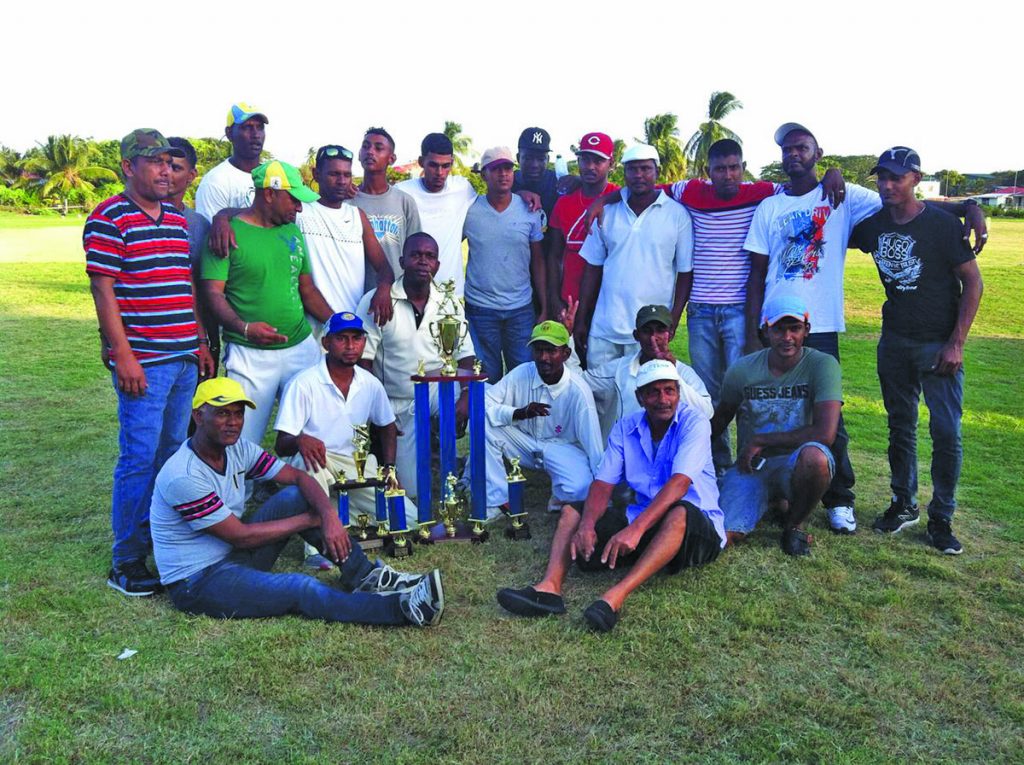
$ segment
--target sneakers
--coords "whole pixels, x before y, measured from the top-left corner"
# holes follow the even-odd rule
[[[405,592],[415,588],[429,577],[425,574],[415,574],[397,571],[377,557],[374,567],[364,578],[354,592],[373,593]]]
[[[803,530],[796,528],[788,528],[783,533],[781,540],[781,545],[785,554],[792,556],[805,556],[810,555],[811,550],[810,548],[813,538]]]
[[[144,560],[137,560],[124,563],[119,566],[114,566],[110,570],[107,582],[108,586],[129,597],[146,597],[151,596],[162,589],[158,576],[154,575],[148,568]]]
[[[929,519],[927,526],[927,536],[931,545],[943,553],[949,555],[960,555],[963,551],[963,547],[957,538],[953,535],[950,522],[942,519]]]
[[[409,623],[419,627],[434,626],[440,622],[445,604],[440,571],[435,569],[422,577],[422,581],[412,589],[403,591],[399,595],[399,605],[403,614]]]
[[[900,501],[893,500],[883,515],[876,517],[872,525],[873,530],[878,533],[898,533],[906,528],[919,522],[919,510],[917,505],[908,505]]]
[[[853,506],[836,506],[827,510],[830,527],[833,533],[844,535],[850,535],[856,533],[857,526]]]
[[[318,571],[327,571],[333,568],[334,564],[322,554],[316,552],[305,557],[303,564],[305,568]]]

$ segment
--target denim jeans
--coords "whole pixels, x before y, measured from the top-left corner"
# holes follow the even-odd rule
[[[516,309],[503,310],[474,306],[467,302],[465,309],[469,330],[476,354],[489,378],[491,384],[497,383],[503,375],[503,364],[509,370],[532,359],[528,344],[535,320],[532,303]]]
[[[690,302],[687,307],[688,348],[691,365],[704,383],[716,408],[719,404],[722,381],[726,370],[743,355],[745,339],[745,321],[744,304],[711,304]],[[728,429],[712,441],[712,453],[716,470],[723,470],[732,464],[729,433]]]
[[[385,625],[398,625],[406,622],[399,606],[398,594],[355,593],[346,591],[355,588],[373,567],[358,544],[353,543],[350,556],[341,564],[338,583],[342,589],[331,586],[309,575],[298,573],[270,573],[271,568],[289,539],[285,538],[256,548],[233,551],[224,559],[195,574],[167,585],[167,590],[176,608],[186,612],[220,618],[253,618],[294,614],[317,620]],[[307,512],[308,506],[297,487],[289,486],[275,494],[244,522],[255,523],[277,520]],[[300,534],[305,540],[322,552],[323,544],[318,528]]]
[[[934,491],[927,512],[930,518],[951,520],[956,506],[955,494],[962,464],[961,422],[964,374],[962,368],[954,375],[938,375],[931,371],[942,342],[920,342],[891,333],[883,333],[877,347],[877,370],[884,402],[888,417],[891,488],[895,500],[910,504],[916,504],[918,485],[916,437],[919,401],[922,390],[929,413],[929,427],[932,444],[931,477]]]
[[[823,505],[827,508],[833,508],[839,506],[853,506],[855,497],[853,490],[855,475],[848,451],[849,439],[842,414],[840,416],[835,440],[830,448],[835,459],[835,471],[832,482],[822,498]],[[822,333],[809,333],[803,345],[828,354],[840,361],[838,332],[824,332]]]
[[[152,542],[149,524],[149,513],[155,478],[163,464],[180,446],[186,438],[192,399],[197,384],[198,368],[192,357],[144,366],[147,388],[142,396],[129,396],[118,389],[116,374],[111,375],[118,398],[119,454],[113,476],[111,519],[114,539],[112,555],[114,566],[145,558],[151,550]]]

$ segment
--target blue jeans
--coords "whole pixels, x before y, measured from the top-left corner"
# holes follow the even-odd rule
[[[494,385],[502,378],[504,366],[509,370],[532,359],[528,344],[535,323],[535,315],[531,303],[517,309],[503,310],[474,306],[467,302],[465,309],[472,341],[478,358],[482,363],[484,371],[489,375],[489,382]]]
[[[724,515],[725,530],[749,534],[765,514],[771,499],[790,498],[792,475],[802,450],[809,447],[817,448],[826,456],[831,473],[834,477],[835,465],[834,456],[827,446],[818,442],[806,442],[789,454],[768,457],[761,470],[750,473],[742,473],[735,467],[729,468],[722,478],[719,503]]]
[[[855,498],[853,488],[856,479],[848,451],[849,439],[842,414],[840,414],[836,436],[831,448],[835,461],[835,470],[832,482],[822,498],[822,503],[827,509],[839,506],[853,506]],[[838,332],[825,332],[823,333],[809,333],[803,345],[828,354],[840,362]]]
[[[141,396],[130,396],[117,389],[116,374],[111,375],[118,398],[119,440],[119,456],[113,473],[112,506],[111,518],[114,538],[112,555],[114,567],[131,561],[145,559],[152,547],[149,523],[149,513],[155,478],[161,467],[185,440],[191,411],[191,401],[197,385],[198,367],[192,358],[169,361],[144,367],[147,384],[146,392]]]
[[[877,370],[884,402],[888,417],[891,488],[895,500],[910,504],[916,504],[918,486],[916,437],[919,401],[922,390],[930,416],[929,427],[932,444],[931,474],[933,493],[928,509],[929,518],[951,520],[956,506],[955,494],[962,464],[961,424],[964,374],[962,368],[954,375],[939,375],[932,372],[936,355],[944,343],[915,341],[892,333],[883,333],[877,347]]]
[[[399,606],[399,594],[354,593],[345,591],[355,588],[373,567],[358,544],[353,543],[351,552],[340,568],[339,583],[343,590],[330,586],[309,575],[298,573],[270,573],[270,569],[289,540],[285,538],[256,548],[244,550],[236,549],[224,559],[188,577],[169,584],[166,588],[176,608],[186,612],[220,618],[253,618],[294,614],[316,620],[386,625],[398,625],[406,622]],[[307,512],[308,506],[297,487],[291,486],[281,490],[261,506],[245,523],[257,523],[282,519]],[[311,529],[300,535],[322,552],[322,539],[318,529]]]
[[[745,321],[744,304],[712,304],[691,302],[687,306],[688,349],[691,365],[706,386],[715,407],[719,405],[721,386],[725,372],[731,365],[743,355],[745,339]],[[715,469],[723,470],[732,464],[729,432],[727,428],[723,433],[712,441],[712,452]]]

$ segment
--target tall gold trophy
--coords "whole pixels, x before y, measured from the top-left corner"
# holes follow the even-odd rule
[[[457,372],[455,356],[468,330],[468,325],[458,318],[458,306],[455,295],[455,281],[450,279],[444,282],[439,288],[443,294],[438,311],[442,316],[430,324],[430,332],[442,360],[441,376],[455,376]]]
[[[365,481],[365,470],[368,454],[368,450],[370,442],[369,429],[368,423],[361,425],[355,425],[353,428],[354,432],[352,437],[353,449],[352,457],[356,468],[356,479],[359,483]]]

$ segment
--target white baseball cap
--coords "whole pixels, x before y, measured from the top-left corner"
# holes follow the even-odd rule
[[[649,160],[653,160],[657,166],[661,163],[656,149],[652,146],[645,144],[634,144],[625,150],[621,158],[621,163],[624,164],[634,161]]]
[[[681,381],[678,371],[673,363],[663,359],[653,359],[643,364],[638,371],[636,386],[638,390],[653,382],[664,380]]]

